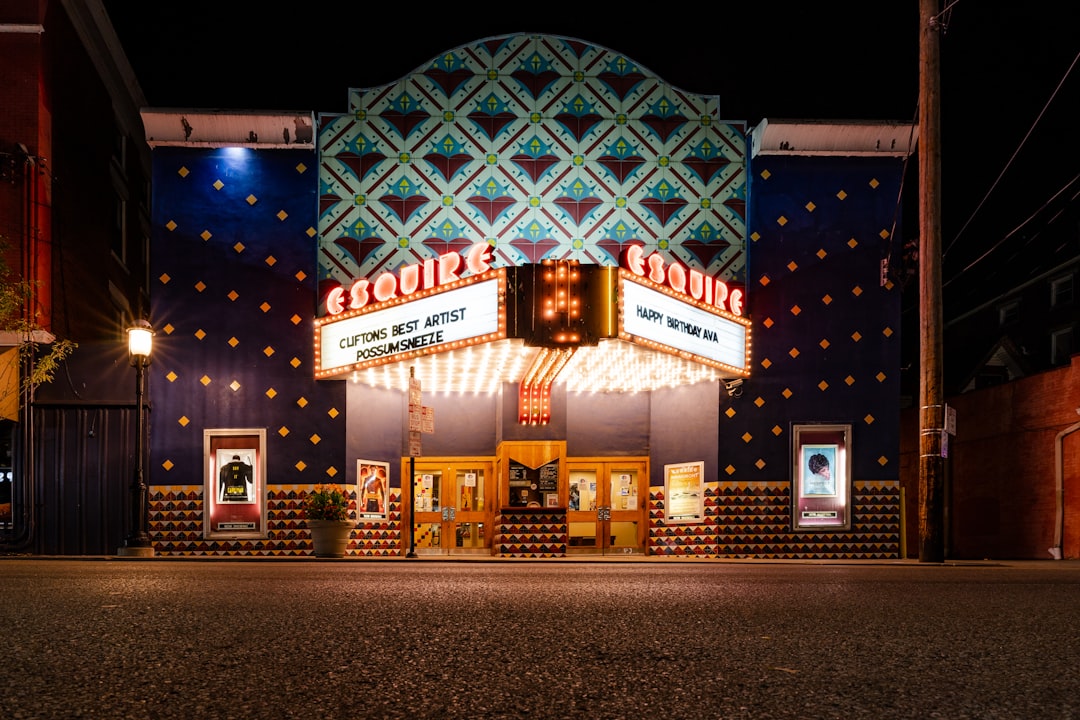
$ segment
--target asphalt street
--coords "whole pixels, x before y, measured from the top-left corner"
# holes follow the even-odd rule
[[[686,562],[493,562],[306,560],[49,559],[0,557],[0,624],[3,628],[0,710],[8,718],[210,719],[313,718],[685,718],[689,720],[747,718],[1080,718],[1080,563],[1070,561],[953,564]]]

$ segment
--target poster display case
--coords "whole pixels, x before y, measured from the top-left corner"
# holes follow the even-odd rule
[[[266,538],[266,460],[265,456],[266,438],[264,428],[250,429],[204,429],[204,538]]]
[[[670,525],[700,523],[704,518],[704,461],[664,465],[664,479],[665,483],[664,496],[666,503],[665,522]]]
[[[387,516],[388,490],[389,486],[389,463],[362,459],[357,459],[357,516],[359,520],[386,520]]]
[[[793,426],[792,439],[792,524],[794,530],[825,530],[850,529],[850,493],[851,481],[850,458],[852,425],[802,424]]]

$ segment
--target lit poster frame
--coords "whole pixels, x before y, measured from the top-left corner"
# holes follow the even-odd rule
[[[265,538],[267,524],[266,489],[266,428],[245,429],[204,429],[204,538]]]
[[[850,530],[851,450],[852,425],[848,424],[793,424],[792,439],[792,525],[794,530]]]
[[[387,516],[388,493],[390,473],[388,462],[357,459],[357,519],[362,520],[385,520]]]
[[[667,525],[701,523],[704,519],[704,461],[664,465],[664,475],[665,521]]]

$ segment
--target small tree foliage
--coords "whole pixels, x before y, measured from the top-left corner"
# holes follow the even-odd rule
[[[21,393],[32,393],[37,386],[52,381],[59,366],[73,351],[77,346],[75,342],[65,339],[55,339],[46,345],[37,340],[41,327],[37,322],[37,313],[30,310],[35,307],[34,298],[36,283],[30,282],[16,274],[7,263],[7,252],[9,245],[6,238],[0,235],[0,332],[11,333],[18,339],[19,367],[26,371],[20,380],[19,389]]]

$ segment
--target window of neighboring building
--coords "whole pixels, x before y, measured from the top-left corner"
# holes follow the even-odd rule
[[[108,285],[109,294],[112,301],[111,305],[118,341],[122,346],[127,347],[127,330],[132,324],[134,317],[127,299],[123,294],[119,287],[110,281]]]
[[[1073,303],[1074,299],[1074,279],[1073,275],[1069,275],[1051,280],[1051,306],[1056,307],[1065,306]]]
[[[1073,326],[1052,331],[1051,334],[1051,365],[1063,365],[1069,363],[1071,356],[1075,350],[1075,334]]]
[[[142,233],[142,250],[143,272],[143,286],[139,291],[148,291],[150,284],[150,238],[148,234]]]
[[[126,174],[127,137],[123,133],[118,131],[114,136],[113,159],[118,166],[122,174]]]
[[[999,306],[999,326],[1005,326],[1017,322],[1019,319],[1020,304],[1018,299]]]
[[[115,209],[114,226],[111,241],[111,250],[121,263],[127,264],[126,221],[127,202],[118,196],[115,201]]]
[[[115,196],[114,225],[110,245],[113,254],[125,267],[129,262],[128,233],[128,200],[132,199],[129,188],[127,170],[128,138],[123,132],[117,130],[114,134],[114,140],[111,169],[112,184]],[[137,197],[133,201],[138,202]]]

